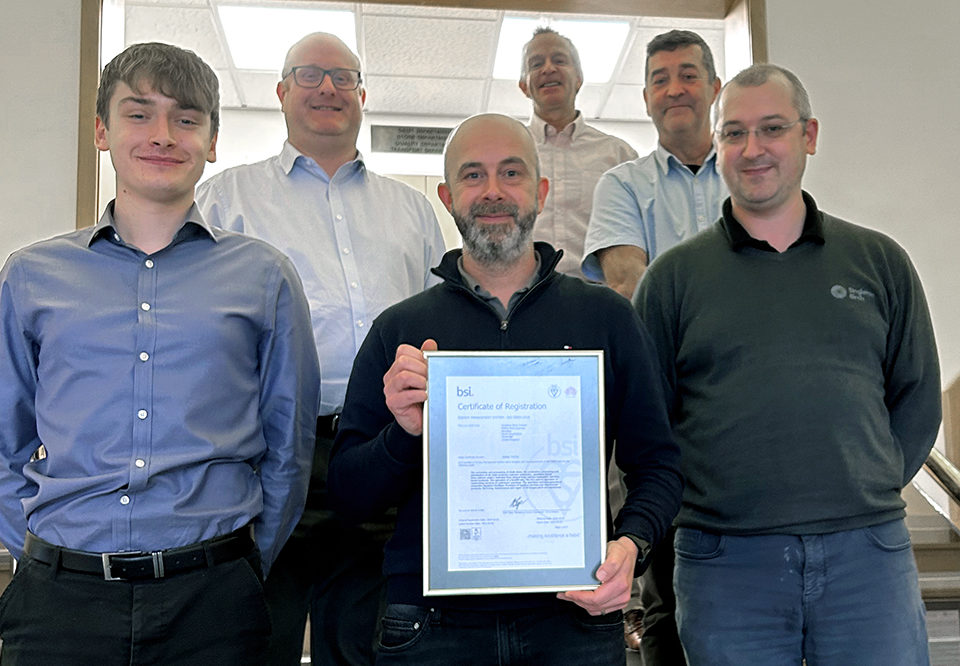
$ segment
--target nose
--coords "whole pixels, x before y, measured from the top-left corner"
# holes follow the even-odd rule
[[[330,93],[335,93],[336,89],[333,83],[333,77],[332,73],[328,72],[324,72],[320,84],[318,88],[321,92]]]
[[[150,141],[155,145],[167,147],[174,145],[175,141],[171,125],[174,121],[163,114],[158,114],[152,124]]]
[[[676,97],[682,95],[685,91],[679,79],[677,78],[671,78],[668,83],[666,93],[669,97]]]
[[[486,186],[482,194],[482,199],[489,201],[498,201],[503,199],[504,197],[499,177],[493,176],[495,177],[488,178]]]
[[[765,145],[759,138],[754,130],[749,130],[746,135],[745,142],[743,146],[742,154],[744,157],[751,158],[763,154],[765,151]]]

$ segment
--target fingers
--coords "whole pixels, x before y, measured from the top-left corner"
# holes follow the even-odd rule
[[[422,344],[421,349],[406,344],[400,345],[397,349],[394,362],[386,372],[383,379],[386,405],[401,427],[411,435],[422,435],[423,403],[426,399],[427,375],[427,366],[421,350],[428,351],[436,350],[437,346],[435,340],[429,339]]]
[[[616,541],[607,544],[607,557],[598,569],[597,576],[602,584],[594,590],[562,592],[558,594],[558,598],[570,601],[582,607],[591,615],[599,615],[623,609],[629,601],[637,550],[636,546],[628,537],[622,537]]]

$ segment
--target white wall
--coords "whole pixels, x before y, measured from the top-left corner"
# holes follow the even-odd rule
[[[3,2],[0,22],[0,141],[3,151],[0,164],[0,261],[4,261],[10,252],[30,242],[75,228],[76,198],[80,3],[75,0],[44,0],[40,2]]]
[[[818,153],[809,161],[805,185],[824,210],[891,235],[908,250],[924,283],[937,334],[944,386],[960,375],[960,261],[960,211],[957,207],[955,170],[960,153],[960,79],[958,72],[957,34],[960,27],[960,4],[954,0],[925,0],[913,4],[899,0],[767,0],[769,60],[793,70],[806,85],[821,126]]]

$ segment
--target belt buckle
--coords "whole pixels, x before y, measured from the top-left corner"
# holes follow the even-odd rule
[[[148,553],[144,553],[136,551],[121,551],[117,552],[102,553],[101,557],[103,568],[104,580],[109,581],[113,581],[126,580],[123,578],[113,576],[111,558],[115,556],[120,556],[135,557],[149,554],[152,559],[154,578],[164,578],[164,573],[163,556],[161,551],[155,551]]]

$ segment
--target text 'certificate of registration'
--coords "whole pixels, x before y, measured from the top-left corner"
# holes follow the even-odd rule
[[[424,429],[425,468],[424,595],[466,594],[589,589],[599,584],[593,575],[605,551],[605,470],[603,444],[603,352],[562,352],[427,352],[428,388]]]

